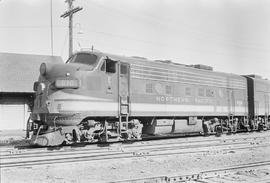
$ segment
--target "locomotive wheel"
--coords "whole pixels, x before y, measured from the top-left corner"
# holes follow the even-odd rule
[[[80,143],[80,136],[78,132],[74,129],[73,128],[72,133],[73,141],[78,143],[79,141]]]

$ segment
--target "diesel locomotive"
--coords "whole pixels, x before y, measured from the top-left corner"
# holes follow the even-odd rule
[[[127,57],[92,51],[82,51],[76,53],[68,59],[66,63],[60,64],[54,64],[42,63],[40,67],[40,75],[38,81],[34,83],[35,98],[34,104],[27,130],[32,132],[31,143],[43,146],[53,146],[83,142],[105,142],[127,140],[139,140],[145,136],[164,136],[221,133],[267,129],[269,128],[270,81],[252,75],[244,76],[213,71],[212,67],[201,65],[184,65],[162,60],[152,61],[139,57]]]

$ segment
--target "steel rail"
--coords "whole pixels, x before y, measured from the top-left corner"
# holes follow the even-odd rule
[[[198,153],[209,152],[208,146],[207,145],[207,149],[203,150],[187,151],[182,152],[180,151],[184,149],[166,149],[165,151],[173,151],[171,152],[165,152],[164,153],[164,149],[156,148],[158,149],[152,149],[152,150],[145,153],[140,154],[140,153],[136,154],[136,152],[117,152],[113,153],[97,154],[90,154],[83,156],[67,157],[48,159],[42,159],[26,161],[1,163],[0,168],[16,167],[27,166],[42,165],[54,163],[67,163],[74,162],[89,161],[104,160],[108,160],[117,158],[120,159],[127,158],[131,158],[143,156],[144,157],[149,156],[157,156],[170,155],[181,154]],[[239,147],[239,143],[238,146],[233,148],[229,146],[230,147],[224,148],[223,149],[220,145],[221,148],[217,150],[224,150],[222,151],[228,150],[232,151],[233,150],[249,149],[251,148],[266,147],[270,145],[257,145],[253,147],[248,146],[244,147]],[[200,148],[202,147],[196,147],[198,148],[196,149]]]

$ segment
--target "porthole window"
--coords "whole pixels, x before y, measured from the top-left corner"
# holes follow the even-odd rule
[[[202,97],[205,96],[205,92],[204,88],[199,88],[198,91],[198,96]]]
[[[214,97],[214,91],[211,89],[207,89],[206,92],[206,96],[209,97]]]
[[[153,93],[153,87],[152,83],[147,83],[146,86],[146,93]]]
[[[192,95],[191,90],[191,89],[192,88],[188,87],[186,88],[185,89],[185,95],[187,96],[191,96]]]
[[[172,94],[172,86],[166,85],[166,94]]]

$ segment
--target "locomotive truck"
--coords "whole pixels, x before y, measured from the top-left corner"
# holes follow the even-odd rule
[[[40,67],[40,75],[38,81],[34,83],[35,98],[31,121],[28,125],[28,131],[32,131],[31,143],[43,146],[56,146],[64,143],[69,144],[81,142],[104,142],[128,140],[139,140],[145,136],[162,136],[185,135],[234,132],[246,130],[252,130],[267,129],[269,120],[270,86],[270,81],[252,75],[244,76],[213,71],[212,67],[201,65],[186,65],[174,63],[170,61],[151,61],[141,57],[127,57],[92,51],[82,51],[76,53],[68,59],[66,63],[60,64],[48,64],[42,63]],[[208,130],[210,125],[212,129]]]

